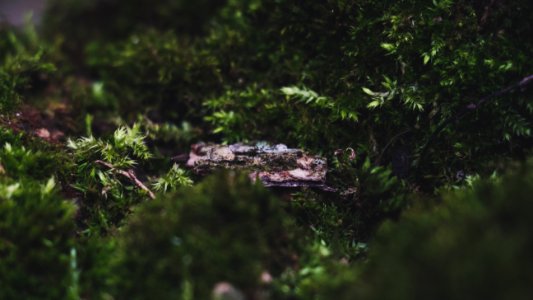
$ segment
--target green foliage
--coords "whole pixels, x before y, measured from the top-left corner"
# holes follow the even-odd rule
[[[16,181],[41,181],[49,179],[52,176],[58,179],[60,182],[66,178],[70,168],[71,160],[62,149],[27,135],[22,132],[16,133],[11,130],[0,127],[0,140],[3,144],[0,144],[0,176],[4,176]]]
[[[271,291],[271,299],[315,299],[315,296],[324,291],[325,285],[320,283],[324,281],[331,285],[335,282],[343,282],[347,279],[342,274],[346,273],[350,279],[356,278],[356,272],[345,272],[346,266],[351,263],[347,257],[339,256],[325,241],[317,239],[313,242],[308,244],[305,249],[299,253],[298,267],[287,270],[274,280]],[[358,247],[361,253],[366,251],[366,245],[359,242]]]
[[[63,171],[61,167],[65,167],[64,161],[61,154],[57,154],[50,151],[44,151],[40,150],[34,151],[26,149],[24,146],[13,145],[7,142],[0,149],[0,163],[3,167],[3,173],[14,179],[21,179],[30,178],[38,180],[43,180],[52,174],[57,174]]]
[[[210,99],[203,103],[208,108],[211,113],[203,119],[212,125],[214,134],[223,134],[224,140],[230,142],[241,141],[251,139],[261,139],[270,136],[273,131],[279,132],[283,131],[283,119],[287,115],[280,108],[276,101],[274,93],[267,89],[262,89],[257,86],[253,86],[243,91],[228,90],[222,96]],[[245,116],[251,115],[260,111],[263,117],[255,119],[249,119]],[[270,127],[268,132],[264,129]],[[275,127],[270,126],[276,123]]]
[[[334,145],[335,141],[330,140],[346,134],[342,132],[337,132],[333,135],[327,135],[325,128],[329,128],[332,132],[340,123],[351,122],[357,119],[356,113],[339,106],[332,100],[313,91],[296,87],[285,87],[278,91],[266,88],[261,88],[256,83],[242,90],[228,90],[221,96],[204,101],[204,105],[209,109],[209,113],[204,119],[213,125],[212,132],[223,136],[223,140],[229,142],[252,140],[276,140],[289,144],[293,143],[308,147],[313,146],[317,149],[327,144],[328,149]],[[250,118],[254,115],[261,117]]]
[[[404,183],[392,174],[389,168],[371,165],[368,159],[360,165],[341,154],[333,163],[336,164],[335,168],[330,174],[330,180],[340,190],[336,194],[319,194],[312,192],[306,192],[295,195],[292,202],[293,212],[302,226],[310,226],[316,237],[325,242],[335,256],[357,259],[365,256],[364,245],[373,235],[379,225],[385,220],[392,218],[396,218],[399,214],[408,204],[407,190]]]
[[[64,201],[59,195],[53,177],[44,184],[40,184],[30,181],[15,181],[9,180],[0,175],[0,299],[67,299],[66,292],[72,281],[69,265],[69,255],[73,242],[75,209],[73,205]]]
[[[325,1],[313,3],[298,1],[222,1],[205,12],[205,34],[185,37],[164,18],[145,23],[142,18],[133,26],[126,26],[127,22],[108,22],[130,28],[106,43],[91,35],[78,35],[95,41],[87,53],[87,62],[100,79],[106,96],[119,102],[122,113],[130,120],[138,112],[150,112],[156,119],[190,120],[195,127],[203,118],[209,122],[211,131],[225,141],[239,141],[259,139],[274,140],[323,151],[347,147],[358,147],[374,158],[396,148],[387,146],[400,132],[410,129],[412,134],[397,141],[396,145],[409,145],[411,153],[419,152],[438,125],[465,106],[527,74],[531,47],[519,37],[532,35],[524,13],[531,8],[527,0],[515,0],[512,4],[484,6],[464,1],[435,2],[429,5],[407,0],[390,5],[382,1]],[[497,157],[485,154],[480,146],[497,147],[504,141],[515,144],[530,136],[529,113],[526,108],[530,95],[500,99],[470,116],[457,127],[445,130],[423,159],[424,171],[440,182],[448,180],[437,168],[445,162],[457,171],[481,168],[473,158],[484,156],[483,162]],[[82,14],[112,16],[121,5],[117,0],[109,3],[110,11],[105,11],[102,0],[92,5],[85,3],[74,9]],[[185,12],[189,6],[180,1],[173,3],[158,0],[146,13]],[[76,7],[74,3],[59,0],[51,7]],[[465,155],[455,155],[452,147],[460,143]],[[488,130],[485,120],[496,120],[497,126]],[[87,22],[79,30],[95,30],[106,22],[93,28]],[[514,155],[512,150],[500,149],[501,154]],[[130,8],[123,11],[137,15],[136,9]],[[516,7],[515,16],[511,7]]]
[[[515,1],[511,4],[484,7],[480,4],[463,1],[437,1],[430,5],[417,5],[417,1],[403,1],[389,8],[384,17],[386,28],[383,33],[385,39],[381,45],[389,57],[395,60],[396,69],[389,69],[386,74],[394,83],[395,98],[379,110],[380,116],[385,111],[397,111],[398,107],[395,103],[402,102],[419,110],[410,123],[415,127],[432,129],[418,132],[416,136],[423,139],[427,138],[427,133],[448,118],[453,118],[464,107],[528,74],[531,69],[525,59],[529,54],[530,47],[525,45],[520,37],[531,34],[531,26],[524,23],[523,12],[532,9],[528,1]],[[425,174],[430,174],[446,163],[457,170],[483,167],[476,163],[494,159],[494,152],[487,153],[483,149],[499,147],[504,139],[520,143],[529,131],[529,124],[522,119],[528,119],[529,113],[521,98],[530,99],[530,94],[509,96],[496,99],[457,124],[452,124],[433,142],[432,149],[423,162]],[[452,149],[458,143],[464,151],[456,152]],[[492,126],[486,126],[488,120],[496,120]],[[513,10],[517,8],[515,16],[510,18]],[[388,120],[399,116],[395,112]],[[459,34],[446,34],[456,30]],[[503,153],[513,154],[500,148]],[[391,92],[390,87],[383,92]],[[376,87],[380,81],[374,81]]]
[[[8,28],[4,28],[0,27],[0,38],[2,41],[0,44],[0,113],[8,113],[13,111],[22,100],[25,95],[41,88],[51,73],[55,71],[55,67],[45,56],[42,46],[39,46],[36,34],[32,27],[28,27],[24,33],[18,34],[14,31]]]
[[[17,82],[12,78],[8,75],[3,72],[0,72],[0,112],[8,112],[13,110],[16,105],[20,102],[20,95],[16,92],[17,86]]]
[[[194,183],[188,176],[187,178],[186,172],[182,169],[180,169],[178,165],[174,164],[167,174],[162,176],[155,181],[153,185],[155,190],[159,192],[166,192],[174,190],[178,187],[185,186],[190,186]]]
[[[136,121],[147,134],[147,139],[153,142],[154,144],[163,146],[166,145],[171,145],[177,148],[181,148],[188,149],[193,140],[200,134],[198,128],[194,128],[189,122],[183,121],[180,126],[178,126],[171,122],[159,123],[154,122],[146,117],[140,115]]]
[[[231,99],[222,101],[209,117],[213,121],[215,131],[223,133],[232,140],[260,136],[275,140],[287,139],[308,147],[333,149],[362,144],[372,157],[381,156],[383,150],[395,149],[386,146],[401,132],[411,128],[409,139],[402,137],[398,144],[407,144],[415,154],[439,124],[466,106],[528,74],[530,68],[530,48],[520,37],[531,35],[531,28],[523,13],[532,9],[528,1],[519,1],[487,8],[464,1],[453,1],[428,5],[408,0],[389,5],[384,2],[366,1],[351,2],[337,1],[302,3],[287,1],[264,1],[252,10],[243,9],[244,21],[234,27],[213,29],[209,44],[220,43],[219,49],[223,54],[227,47],[243,55],[234,55],[220,64],[233,66],[224,73]],[[483,146],[495,148],[505,140],[521,143],[530,133],[528,101],[530,94],[497,99],[461,121],[460,126],[444,131],[423,161],[425,173],[434,174],[441,165],[448,164],[456,170],[478,168],[477,158],[483,155],[485,161],[495,158],[483,152]],[[296,103],[285,103],[271,91],[268,99],[262,96],[263,89],[256,89],[255,97],[249,91],[247,97],[240,96],[243,91],[248,91],[258,83],[273,91],[279,89]],[[283,133],[263,130],[258,134],[239,124],[253,124],[260,129],[270,123],[273,106],[279,112],[276,123]],[[452,148],[457,142],[462,145],[466,155],[458,157]],[[226,33],[239,31],[243,36],[236,40],[227,39]],[[487,120],[496,120],[497,126],[485,127]],[[520,10],[511,18],[512,6]],[[514,153],[500,148],[501,153],[510,154]],[[254,57],[244,55],[253,51]]]
[[[353,111],[349,111],[345,105],[340,105],[333,100],[329,98],[324,96],[320,96],[315,92],[311,90],[304,88],[293,87],[285,87],[281,89],[282,94],[283,94],[289,99],[293,99],[297,101],[302,102],[306,104],[316,108],[322,111],[330,111],[331,117],[331,121],[344,120],[357,121],[358,119],[357,113]]]
[[[187,40],[181,40],[171,32],[161,32],[151,30],[132,35],[127,39],[103,47],[98,45],[90,49],[88,62],[99,74],[103,81],[103,88],[107,95],[118,102],[121,112],[131,120],[140,112],[150,112],[155,110],[154,114],[160,118],[179,120],[185,117],[198,117],[199,101],[206,91],[211,91],[219,89],[218,67],[216,59],[207,55],[205,51],[194,49]]]
[[[528,194],[532,185],[529,170],[497,183],[474,183],[479,179],[505,168],[508,162],[531,155],[533,106],[530,90],[518,90],[476,105],[480,99],[525,77],[533,69],[531,1],[402,0],[398,1],[210,0],[189,1],[50,0],[40,33],[30,27],[14,29],[0,23],[0,285],[0,298],[208,298],[215,283],[228,281],[254,299],[268,292],[273,299],[436,298],[521,298],[529,274]],[[285,204],[236,174],[216,176],[193,184],[186,171],[171,163],[171,157],[179,162],[197,141],[234,142],[259,140],[296,146],[329,157],[328,184],[338,192],[299,191]],[[431,192],[452,188],[460,189],[431,211],[411,209],[399,223],[389,222],[375,239],[375,230],[386,219],[395,219],[408,204],[409,193]],[[37,129],[55,127],[67,134],[86,132],[87,137],[69,139],[68,145],[53,146],[30,136]],[[51,272],[54,283],[37,287],[42,274],[31,271],[24,260]],[[58,193],[78,203],[77,227],[72,227],[72,208],[62,202]],[[36,117],[16,111],[21,103],[41,111]],[[264,270],[274,275],[272,286],[258,282]],[[491,286],[486,295],[478,294],[482,283]],[[423,204],[431,207],[435,200],[430,193]],[[152,195],[148,188],[157,192],[157,199],[143,204]],[[57,177],[57,189],[44,181]],[[25,131],[29,134],[15,134],[4,127]],[[114,127],[138,121],[133,127]]]
[[[118,278],[112,265],[116,260],[116,242],[114,238],[88,237],[78,237],[76,241],[77,260],[76,261],[77,280],[78,298],[93,299],[109,299],[113,290],[113,286]]]
[[[108,141],[97,139],[93,136],[81,138],[75,141],[71,140],[68,141],[68,147],[74,150],[74,155],[78,162],[96,160],[101,159],[109,163],[118,168],[130,168],[137,164],[136,160],[144,160],[148,159],[152,156],[144,142],[145,136],[141,133],[138,124],[131,127],[119,127],[114,133],[111,139]],[[86,165],[79,164],[82,169]]]
[[[260,285],[260,274],[265,271],[275,275],[279,273],[290,259],[290,249],[294,246],[296,231],[290,219],[283,210],[279,201],[258,185],[252,185],[247,176],[230,173],[216,175],[191,188],[180,189],[176,192],[168,194],[157,200],[142,205],[135,213],[119,238],[121,256],[120,273],[122,279],[118,293],[120,298],[146,299],[155,297],[159,299],[186,298],[184,294],[188,293],[192,299],[208,299],[215,284],[222,281],[229,282],[250,296]]]
[[[93,42],[106,41],[128,37],[131,34],[146,28],[163,29],[171,28],[181,34],[194,36],[202,33],[205,29],[205,25],[226,1],[220,0],[202,0],[193,2],[182,0],[175,1],[159,0],[136,0],[132,1],[110,0],[51,0],[47,5],[47,10],[43,20],[45,33],[49,38],[60,39],[66,41],[64,47],[70,52],[83,52],[85,46]],[[66,29],[65,24],[71,24]]]
[[[68,146],[72,149],[76,168],[76,183],[72,186],[83,193],[84,200],[80,207],[82,221],[88,228],[89,234],[100,232],[104,233],[121,224],[124,217],[128,215],[132,206],[146,199],[145,191],[141,190],[125,177],[122,172],[127,172],[134,167],[150,158],[151,154],[144,142],[144,137],[137,124],[132,127],[121,127],[117,129],[109,140],[98,139],[92,136],[81,138],[75,141],[69,139]]]
[[[475,299],[495,297],[499,298],[528,299],[533,261],[530,254],[533,246],[533,236],[529,230],[532,218],[531,214],[533,203],[530,196],[533,191],[533,169],[531,162],[511,174],[497,180],[483,181],[477,183],[472,187],[444,194],[442,203],[429,209],[421,207],[409,210],[398,223],[388,222],[382,227],[371,245],[369,261],[362,269],[356,270],[344,268],[336,282],[323,278],[318,299],[328,299],[334,296],[340,299],[413,299],[426,298],[449,299],[462,299],[466,297]]]

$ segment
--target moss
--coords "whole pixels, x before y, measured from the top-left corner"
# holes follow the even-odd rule
[[[533,249],[533,236],[530,231],[533,203],[530,196],[533,191],[533,169],[530,163],[500,180],[478,182],[473,187],[446,193],[440,204],[428,209],[422,206],[409,210],[398,223],[386,222],[370,245],[370,255],[367,263],[355,269],[347,267],[340,268],[338,280],[331,280],[325,277],[319,279],[315,284],[318,288],[309,287],[308,293],[317,292],[318,296],[312,299],[328,299],[334,296],[340,299],[422,299],[431,298],[435,299],[498,298],[529,299],[533,262],[530,254]]]
[[[122,278],[118,292],[119,298],[137,299],[156,298],[179,298],[191,288],[193,298],[207,299],[216,283],[226,281],[231,283],[251,296],[261,286],[260,279],[262,272],[269,272],[274,275],[279,274],[291,260],[290,255],[297,232],[289,218],[283,210],[279,201],[261,187],[250,183],[248,178],[234,173],[213,175],[195,187],[182,189],[139,207],[119,237],[120,252],[122,258],[119,265]]]
[[[119,127],[112,136],[106,139],[98,139],[93,136],[85,137],[68,141],[68,145],[71,150],[75,165],[73,171],[72,186],[81,193],[83,200],[80,204],[79,221],[86,235],[106,235],[122,224],[125,218],[130,214],[132,207],[148,199],[146,190],[142,190],[129,176],[124,175],[134,171],[134,167],[140,164],[144,164],[153,156],[144,142],[145,137],[141,132],[139,126],[135,125],[131,127]]]
[[[68,287],[73,283],[70,270],[70,253],[73,241],[75,227],[74,220],[75,207],[61,198],[58,194],[52,178],[45,184],[39,184],[29,181],[22,181],[16,182],[0,177],[0,299],[66,299]]]
[[[261,292],[272,292],[272,298],[407,298],[439,291],[448,298],[505,296],[502,292],[506,286],[510,297],[522,298],[524,267],[530,268],[528,258],[522,251],[529,247],[528,203],[524,200],[530,189],[529,172],[500,183],[479,185],[473,191],[445,197],[444,204],[432,211],[410,212],[398,223],[388,223],[376,237],[376,228],[385,220],[396,220],[413,192],[429,206],[441,199],[433,196],[438,189],[468,185],[471,178],[484,177],[532,154],[533,136],[531,90],[518,89],[478,104],[478,100],[528,75],[532,66],[531,1],[435,1],[409,0],[391,1],[219,0],[177,1],[161,0],[51,0],[40,29],[0,27],[0,227],[0,259],[0,298],[158,298],[208,298],[215,283],[227,280],[252,298]],[[328,183],[339,193],[323,194],[305,190],[295,195],[280,193],[288,204],[231,173],[193,182],[171,159],[182,160],[190,145],[201,141],[220,143],[260,140],[285,144],[329,158]],[[52,145],[31,136],[56,130],[74,142]],[[42,274],[28,266],[26,259],[50,269],[54,284],[38,287]],[[71,225],[72,205],[63,203],[59,194],[78,203],[77,226]],[[274,286],[264,286],[257,278],[265,270],[274,276]],[[46,181],[52,176],[61,184],[50,194]],[[294,162],[271,160],[271,165],[289,167]],[[492,288],[476,294],[483,280]],[[153,202],[148,188],[159,193]],[[353,266],[369,257],[367,266]],[[142,125],[128,128],[137,119]],[[21,135],[5,128],[25,131]],[[84,131],[88,138],[77,138]]]

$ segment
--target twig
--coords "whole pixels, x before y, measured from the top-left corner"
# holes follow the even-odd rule
[[[126,171],[115,168],[113,165],[107,162],[100,160],[96,160],[95,163],[106,167],[117,172],[119,174],[131,180],[136,186],[145,191],[146,191],[151,199],[155,199],[156,197],[154,193],[139,180],[136,176],[134,171],[130,169]]]

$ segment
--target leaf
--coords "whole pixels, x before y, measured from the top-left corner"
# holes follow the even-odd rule
[[[393,44],[389,43],[381,43],[382,44],[380,46],[384,49],[390,52],[393,52],[395,50],[395,46]]]
[[[371,108],[372,109],[380,106],[381,104],[382,103],[378,100],[375,100],[373,101],[368,104],[367,103],[367,108]]]
[[[368,95],[373,96],[375,96],[376,93],[365,87],[362,87],[363,92]]]
[[[43,195],[47,195],[51,193],[55,187],[56,184],[55,181],[54,177],[51,177],[43,187],[42,189],[42,193]]]
[[[426,54],[424,55],[423,56],[423,64],[425,65],[430,61],[430,57]]]

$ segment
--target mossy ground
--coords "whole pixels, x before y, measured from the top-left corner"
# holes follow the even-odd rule
[[[530,216],[533,168],[530,161],[533,129],[532,88],[525,85],[484,101],[479,101],[533,73],[532,2],[524,0],[502,1],[344,1],[264,0],[190,1],[49,0],[41,25],[18,28],[0,23],[0,299],[210,299],[215,285],[228,282],[249,299],[401,299],[528,298],[532,275]],[[250,182],[245,175],[226,171],[203,179],[176,163],[192,144],[200,142],[263,142],[287,144],[328,158],[328,183],[338,191],[326,193],[312,189],[273,191]]]

